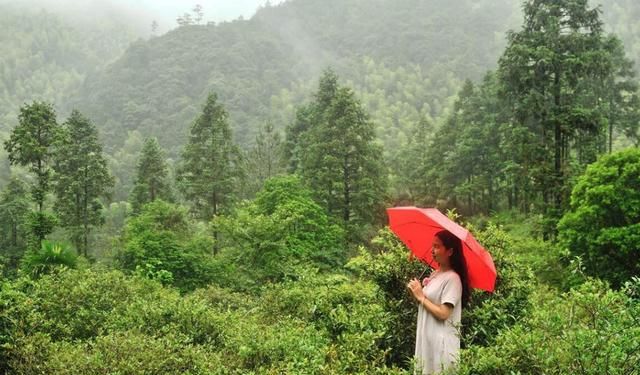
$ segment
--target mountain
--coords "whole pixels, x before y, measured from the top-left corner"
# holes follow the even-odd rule
[[[521,25],[520,0],[290,0],[278,5],[262,7],[252,19],[203,25],[185,25],[160,36],[138,40],[121,19],[106,18],[100,23],[71,23],[68,18],[27,7],[0,5],[0,25],[4,31],[0,36],[0,134],[15,125],[18,106],[35,99],[52,101],[62,115],[77,107],[99,125],[107,151],[115,154],[136,129],[143,136],[156,135],[171,157],[177,156],[191,122],[199,112],[207,94],[214,90],[229,111],[237,142],[246,147],[252,144],[257,128],[269,120],[280,130],[293,119],[295,107],[308,101],[322,69],[332,67],[344,83],[353,87],[375,122],[378,135],[388,150],[397,150],[411,137],[413,126],[423,117],[434,121],[446,111],[464,79],[479,80],[488,69],[494,68],[505,44],[505,32]],[[609,0],[602,5],[605,27],[621,36],[631,57],[638,61],[640,54],[640,32],[635,21],[640,18],[640,5],[633,0]]]
[[[293,0],[281,4],[262,8],[250,19],[211,25],[185,25],[158,37],[134,43],[121,58],[106,69],[87,79],[74,105],[97,122],[102,129],[108,149],[113,150],[121,146],[132,130],[137,129],[145,135],[156,135],[171,155],[176,155],[192,120],[197,115],[208,93],[214,90],[229,111],[237,142],[245,146],[251,144],[257,128],[269,119],[281,130],[291,118],[294,106],[307,101],[322,70],[330,66],[357,91],[381,130],[396,128],[381,135],[385,143],[396,136],[406,137],[411,126],[422,116],[433,118],[439,115],[465,78],[478,79],[494,65],[505,43],[504,32],[519,22],[517,4],[511,0],[324,0]]]
[[[126,26],[114,19],[103,18],[90,24],[77,22],[73,25],[68,19],[36,7],[25,7],[24,4],[6,3],[0,5],[0,73],[0,133],[8,131],[17,123],[17,115],[19,108],[23,103],[35,100],[45,100],[56,104],[60,111],[65,112],[71,111],[67,105],[80,91],[86,77],[102,69],[122,54],[134,38],[133,33]]]

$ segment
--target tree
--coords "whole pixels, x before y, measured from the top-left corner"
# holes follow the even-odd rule
[[[304,131],[302,143],[299,168],[302,176],[312,189],[321,205],[333,216],[340,219],[345,227],[355,224],[371,223],[378,217],[387,187],[386,175],[381,162],[382,148],[374,142],[375,134],[373,124],[350,88],[339,87],[336,74],[329,70],[321,77],[318,91],[315,96],[309,130]]]
[[[616,286],[620,286],[632,277],[640,275],[640,211],[640,149],[633,148],[603,156],[596,162],[590,165],[578,180],[571,194],[571,209],[563,216],[558,225],[560,243],[570,254],[581,257],[586,272],[609,281]]]
[[[194,22],[192,17],[191,14],[187,13],[182,14],[184,15],[178,17],[176,20],[176,21],[180,27],[185,26],[193,25]]]
[[[501,190],[504,166],[504,156],[502,151],[501,104],[496,93],[496,80],[493,73],[488,73],[480,85],[475,86],[468,80],[459,93],[459,99],[454,106],[454,110],[447,122],[447,126],[442,128],[432,146],[434,152],[429,160],[436,173],[442,175],[441,182],[447,195],[457,201],[458,205],[463,204],[469,214],[481,212],[487,214],[498,207],[497,193]]]
[[[211,245],[211,239],[195,231],[193,225],[188,218],[187,211],[184,207],[158,200],[144,206],[140,214],[128,220],[124,230],[122,251],[117,255],[118,264],[124,269],[137,272],[143,275],[166,283],[170,283],[184,290],[191,290],[198,286],[202,286],[210,281],[211,274],[207,269],[207,262],[208,256],[206,252]]]
[[[294,173],[298,170],[300,162],[300,158],[303,152],[302,148],[302,140],[301,136],[311,127],[312,118],[314,110],[311,105],[298,107],[296,110],[295,119],[291,124],[287,125],[285,135],[285,142],[283,146],[283,156],[287,163],[287,170],[292,173]]]
[[[552,233],[557,219],[566,205],[570,184],[572,151],[589,152],[593,155],[599,154],[598,145],[603,143],[606,117],[602,103],[610,103],[609,97],[603,97],[600,87],[604,87],[609,79],[616,74],[615,60],[612,56],[611,43],[607,42],[599,16],[599,8],[589,8],[587,0],[527,0],[524,5],[524,23],[521,32],[509,32],[507,48],[499,61],[499,74],[503,87],[502,94],[513,110],[513,121],[519,127],[527,129],[532,135],[531,142],[540,160],[526,160],[537,192],[542,198],[541,210],[549,220],[546,233]],[[577,161],[583,165],[593,160],[591,156]],[[588,143],[595,145],[587,151],[584,146]]]
[[[9,246],[14,247],[19,245],[20,240],[19,235],[22,224],[24,220],[24,215],[29,211],[29,203],[27,197],[27,188],[25,183],[15,178],[12,178],[2,192],[0,196],[0,221],[2,225],[4,235],[2,236],[3,240],[0,246],[5,247]]]
[[[610,154],[613,150],[613,139],[615,130],[619,131],[634,142],[636,146],[640,145],[640,133],[638,132],[640,121],[640,99],[638,93],[639,86],[635,79],[636,73],[633,68],[633,61],[625,56],[624,46],[618,38],[611,36],[606,40],[608,50],[611,54],[614,73],[609,76],[604,85],[600,87],[603,97],[609,101],[603,104],[606,109],[606,118],[608,125],[608,151]]]
[[[155,20],[153,20],[151,24],[151,31],[152,35],[156,35],[159,25],[157,21]]]
[[[188,142],[184,147],[182,154],[182,162],[178,171],[178,180],[182,185],[184,194],[187,200],[191,202],[191,208],[197,217],[207,222],[223,211],[229,208],[234,199],[243,174],[240,168],[240,153],[238,147],[233,143],[231,131],[228,121],[228,114],[221,103],[217,103],[217,94],[209,94],[201,115],[192,123]]]
[[[103,154],[96,127],[91,121],[75,109],[63,125],[60,138],[56,145],[56,149],[54,169],[56,173],[55,178],[55,192],[57,199],[54,207],[64,227],[70,231],[72,240],[79,254],[88,256],[88,242],[90,230],[104,222],[102,214],[103,206],[99,198],[108,198],[114,185],[114,180],[108,169],[106,160]]]
[[[26,184],[18,179],[12,178],[0,194],[0,247],[8,257],[5,261],[11,270],[16,270],[18,261],[22,256],[25,250],[25,236],[24,229],[26,216],[30,209],[28,195],[28,190]]]
[[[57,267],[75,268],[77,264],[77,256],[67,245],[44,240],[41,244],[41,248],[37,251],[33,251],[27,254],[23,259],[21,267],[21,270],[30,275],[38,277],[50,272]]]
[[[155,137],[151,137],[146,139],[137,164],[136,178],[133,190],[131,193],[130,199],[134,213],[138,214],[144,204],[160,199],[170,202],[173,198],[168,177],[168,169],[166,161],[164,157],[164,153]]]
[[[194,20],[196,24],[200,24],[203,19],[204,16],[203,9],[202,5],[198,4],[196,4],[192,10],[195,15]]]
[[[248,154],[247,161],[247,175],[249,192],[253,194],[261,189],[266,180],[285,171],[283,160],[283,145],[280,134],[274,128],[273,123],[267,122],[259,131],[255,139],[255,144]]]
[[[471,103],[476,93],[476,86],[468,79],[458,93],[458,98],[454,103],[452,112],[436,132],[427,149],[425,162],[430,165],[425,170],[426,179],[429,183],[427,195],[428,200],[433,201],[443,199],[454,207],[458,206],[459,191],[455,189],[464,183],[472,168],[472,164],[459,165],[459,156],[458,143],[460,135],[467,125]]]
[[[394,171],[398,178],[399,182],[397,185],[405,191],[395,193],[402,196],[405,192],[413,202],[425,202],[435,187],[428,178],[428,170],[433,162],[428,159],[429,142],[433,134],[433,125],[423,116],[414,126],[413,136],[409,138],[409,141],[407,145],[394,163]]]
[[[252,274],[249,283],[260,285],[267,281],[278,282],[297,273],[296,267],[317,267],[326,271],[342,265],[346,258],[343,250],[344,234],[342,228],[332,222],[325,211],[313,200],[312,193],[302,182],[298,176],[276,176],[266,181],[262,190],[258,192],[255,200],[235,210],[232,215],[217,217],[212,223],[220,232],[224,246],[221,253],[236,263],[241,274]]]
[[[36,248],[40,248],[39,244],[52,229],[55,221],[53,217],[44,211],[45,198],[50,189],[50,184],[52,171],[51,162],[53,151],[52,146],[59,132],[59,125],[57,124],[55,111],[51,104],[35,101],[31,104],[27,104],[20,108],[19,123],[13,130],[9,139],[5,141],[4,146],[9,156],[9,160],[12,165],[19,165],[27,167],[29,171],[36,175],[36,181],[31,190],[32,197],[37,207],[37,212],[33,213],[29,221],[30,232],[34,241],[38,242]]]

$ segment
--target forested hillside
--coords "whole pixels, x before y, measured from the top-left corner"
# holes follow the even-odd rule
[[[164,35],[132,44],[123,57],[114,62],[134,36],[114,20],[95,25],[93,30],[80,29],[49,13],[16,5],[3,5],[1,24],[6,31],[1,64],[4,82],[0,110],[4,131],[15,124],[16,107],[30,99],[45,99],[55,102],[61,112],[68,113],[73,107],[87,113],[104,133],[105,146],[112,153],[123,146],[129,131],[138,130],[145,134],[157,136],[172,156],[185,139],[186,128],[209,91],[217,91],[229,109],[237,140],[246,147],[252,143],[258,128],[269,118],[280,131],[293,119],[293,108],[308,97],[320,71],[329,65],[354,87],[372,115],[382,141],[393,148],[405,142],[412,126],[423,117],[435,120],[448,105],[465,79],[478,80],[486,70],[495,68],[496,60],[505,44],[505,31],[517,28],[521,12],[519,2],[514,0],[486,1],[346,1],[324,2],[297,0],[259,9],[254,18],[218,24],[182,26]],[[635,37],[640,31],[634,21],[640,9],[635,2],[628,0],[601,1],[605,27],[620,36],[630,57],[636,61],[640,55],[640,45]]]
[[[69,103],[71,98],[76,97],[87,76],[94,75],[116,59],[122,54],[134,37],[133,33],[125,26],[112,19],[93,25],[72,25],[69,20],[35,7],[27,8],[14,3],[0,4],[0,24],[2,31],[0,38],[0,131],[6,132],[15,124],[19,106],[28,101],[37,100],[46,100],[56,103],[62,111],[70,111]]]
[[[368,108],[384,130],[385,140],[398,136],[392,128],[406,134],[408,124],[423,115],[432,118],[440,114],[463,78],[478,79],[485,70],[495,64],[495,58],[504,44],[504,32],[515,24],[517,7],[513,1],[333,1],[326,2],[299,0],[261,9],[252,19],[212,25],[194,25],[184,26],[151,40],[134,44],[121,59],[103,72],[87,81],[77,106],[95,119],[104,133],[108,149],[121,146],[129,130],[138,129],[144,133],[157,135],[161,143],[171,154],[184,140],[186,128],[209,91],[215,91],[229,109],[236,137],[240,144],[249,146],[260,125],[268,118],[278,119],[274,125],[281,130],[292,120],[290,106],[299,104],[308,97],[320,71],[329,66],[346,79],[351,80],[361,95],[368,96]]]

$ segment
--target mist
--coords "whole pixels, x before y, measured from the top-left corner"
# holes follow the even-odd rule
[[[135,1],[123,0],[89,0],[80,2],[72,0],[0,0],[0,5],[10,5],[30,8],[34,10],[42,9],[60,16],[76,24],[87,25],[99,23],[103,19],[117,20],[131,28],[137,35],[144,36],[151,33],[151,22],[156,21],[158,26],[157,32],[164,33],[178,26],[176,19],[186,13],[193,13],[193,8],[198,4],[202,6],[203,18],[202,23],[231,21],[240,17],[247,19],[253,16],[258,8],[263,6],[267,3],[274,5],[284,2],[284,0],[155,0],[139,0]]]

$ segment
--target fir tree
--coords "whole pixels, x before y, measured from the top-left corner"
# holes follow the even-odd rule
[[[60,139],[56,144],[56,151],[54,168],[56,172],[55,183],[55,192],[57,199],[54,207],[63,226],[70,231],[72,240],[79,254],[88,256],[88,243],[90,231],[95,227],[103,224],[104,220],[102,215],[103,205],[99,198],[108,198],[115,182],[109,171],[95,125],[78,111],[74,110],[63,126]]]
[[[242,173],[240,166],[240,153],[238,148],[232,140],[232,135],[228,120],[228,113],[217,100],[217,95],[210,94],[201,113],[192,124],[188,142],[184,147],[182,154],[182,162],[178,172],[178,179],[182,186],[182,190],[186,198],[191,204],[191,208],[198,218],[208,222],[214,217],[230,207],[236,195]]]
[[[130,199],[134,213],[138,214],[144,204],[160,199],[169,202],[173,201],[173,197],[168,178],[168,169],[164,153],[155,137],[146,139],[137,165],[136,179]]]
[[[333,216],[340,219],[347,228],[355,224],[371,223],[381,212],[380,206],[386,192],[387,184],[386,175],[381,161],[382,149],[374,141],[375,136],[373,124],[354,95],[352,89],[338,86],[336,74],[328,70],[321,78],[318,92],[315,96],[309,129],[305,131],[300,142],[302,146],[297,149],[305,151],[298,155],[300,162],[299,171],[315,193],[317,199]]]

